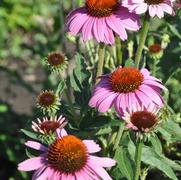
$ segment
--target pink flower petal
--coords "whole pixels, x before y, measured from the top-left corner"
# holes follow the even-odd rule
[[[151,99],[158,105],[162,106],[163,105],[163,101],[160,95],[150,87],[146,85],[142,84],[140,88],[140,92],[141,91]]]
[[[110,167],[115,166],[116,162],[116,161],[110,158],[106,158],[93,156],[91,154],[90,158],[91,160],[98,163],[98,165],[100,165],[102,167]]]
[[[96,92],[96,94],[92,96],[88,104],[89,104],[90,107],[97,107],[97,105],[98,101],[103,99],[108,96],[112,94],[110,90],[100,89],[100,91],[98,92]]]
[[[151,17],[154,17],[156,14],[156,5],[149,5],[149,13]]]
[[[75,179],[78,180],[84,180],[89,178],[89,176],[85,173],[84,173],[83,169],[82,171],[79,171],[75,172]]]
[[[60,137],[67,136],[68,135],[65,129],[63,128],[61,129],[57,129],[56,132],[57,137],[62,138]]]
[[[94,22],[94,18],[90,17],[84,24],[82,30],[82,39],[85,41],[89,40],[93,37],[92,34],[92,27]]]
[[[105,97],[102,101],[102,99],[98,101],[99,105],[98,103],[98,111],[101,112],[105,112],[111,108],[113,104],[116,97],[117,97],[117,93],[113,93],[115,92],[112,93],[107,95],[107,97]]]
[[[93,180],[91,179],[96,180],[100,180],[100,179],[92,169],[86,165],[84,169],[83,170],[89,177],[90,180]]]
[[[160,83],[156,81],[150,80],[144,80],[143,83],[145,83],[145,84],[154,86],[159,87],[159,88],[164,90],[167,91],[168,91],[168,89]]]
[[[101,150],[100,146],[97,144],[92,140],[83,140],[83,142],[86,146],[88,150],[89,153],[93,153],[98,152]]]
[[[127,34],[125,30],[121,24],[121,23],[120,19],[119,19],[115,17],[117,16],[113,15],[108,18],[106,20],[107,25],[112,29],[113,29],[114,32],[118,34],[123,41],[127,39]]]
[[[148,7],[149,6],[145,3],[141,3],[140,5],[139,3],[139,7],[138,5],[134,10],[135,13],[137,14],[141,14],[146,12]]]
[[[160,6],[164,9],[162,10],[168,13],[168,14],[172,14],[173,12],[173,8],[169,5],[165,3],[160,3],[159,6]]]
[[[86,12],[85,14],[85,8],[81,9],[83,8],[75,10],[72,13],[71,12],[67,18],[67,24],[66,24],[68,32],[69,32],[73,35],[77,35],[80,31],[86,21],[88,20],[89,16],[88,16]],[[81,22],[80,20],[81,18]]]
[[[150,72],[146,69],[144,68],[140,70],[140,71],[144,77],[146,77],[150,75]]]
[[[32,180],[36,180],[38,176],[39,177],[41,175],[46,168],[46,166],[44,166],[40,168],[33,173]]]
[[[158,5],[157,6],[156,14],[159,18],[163,18],[164,17],[164,13],[162,7]]]
[[[151,99],[149,99],[147,95],[146,95],[141,91],[140,90],[136,90],[135,92],[137,96],[137,99],[139,99],[141,103],[140,104],[144,105],[142,106],[147,106],[151,103],[152,103]]]
[[[36,177],[36,180],[44,180],[48,178],[49,176],[50,171],[49,168],[46,168],[41,174],[40,176]]]
[[[45,165],[45,158],[40,156],[38,157],[34,157],[26,160],[19,164],[18,165],[18,170],[23,171],[30,171],[35,170]]]
[[[76,179],[75,175],[69,173],[68,175],[67,173],[67,179],[65,180],[76,180]],[[63,178],[62,177],[62,179],[63,179]]]
[[[34,149],[46,152],[48,148],[47,147],[43,145],[38,142],[32,141],[28,141],[24,144],[27,146]]]
[[[109,175],[104,169],[104,168],[101,167],[97,165],[97,163],[92,161],[91,159],[88,164],[88,165],[101,179],[108,180],[112,180],[112,179]]]
[[[104,21],[102,21],[103,23],[103,27],[101,28],[104,28],[104,33],[105,41],[103,41],[107,44],[111,44],[111,45],[115,43],[115,38],[114,37],[113,30],[108,26],[107,26],[106,22],[106,18],[105,16]]]

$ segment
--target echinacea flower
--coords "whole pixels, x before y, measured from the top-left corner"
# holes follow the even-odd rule
[[[125,111],[124,110],[124,114],[122,118],[127,123],[126,127],[129,129],[131,129],[137,132],[143,133],[147,133],[152,131],[156,125],[160,122],[159,120],[158,113],[160,109],[158,106],[152,105],[150,105],[146,107],[136,106],[132,108],[130,108]]]
[[[82,40],[87,41],[93,38],[95,38],[98,42],[102,42],[106,44],[114,44],[115,42],[115,35],[118,35],[122,41],[127,40],[127,34],[126,30],[138,31],[140,27],[139,16],[133,13],[130,13],[127,8],[121,6],[118,0],[86,0],[85,2],[85,6],[72,11],[68,16],[67,19],[67,31],[72,35],[74,35],[81,34]]]
[[[130,12],[133,12],[137,14],[141,14],[146,12],[148,11],[150,16],[152,17],[157,16],[160,18],[163,18],[164,16],[164,12],[165,12],[171,15],[174,15],[173,6],[173,1],[175,0],[123,0],[122,4],[123,6],[128,8]]]
[[[105,112],[109,109],[114,105],[115,109],[120,115],[124,110],[133,106],[146,106],[149,104],[155,104],[159,106],[163,106],[163,100],[160,94],[160,90],[167,90],[162,84],[160,80],[150,75],[149,71],[145,68],[140,70],[132,67],[118,67],[114,72],[98,77],[101,79],[94,89],[93,94],[89,102],[89,106],[97,108],[99,112]]]
[[[68,135],[64,129],[62,129],[57,132],[58,138],[48,147],[47,147],[37,142],[33,141],[29,141],[24,144],[31,148],[41,151],[41,156],[31,158],[22,162],[18,166],[18,170],[23,171],[35,171],[32,178],[34,180],[42,179],[43,180],[47,179],[48,180],[90,180],[97,180],[102,179],[107,180],[111,180],[111,178],[105,170],[104,167],[110,167],[114,166],[116,162],[113,159],[104,157],[98,157],[91,154],[101,151],[101,149],[98,144],[97,144],[92,140],[83,140],[83,141],[76,137],[71,135]]]
[[[149,53],[150,57],[156,60],[161,58],[163,55],[163,50],[161,46],[162,45],[155,43],[157,44],[153,44],[148,47],[149,49]]]
[[[44,113],[47,112],[53,112],[53,111],[58,109],[58,107],[60,104],[60,100],[59,98],[53,91],[49,90],[44,90],[46,91],[42,91],[39,95],[37,99],[37,105]]]
[[[38,117],[37,122],[32,121],[32,129],[36,132],[38,132],[42,134],[48,134],[46,135],[56,132],[57,129],[59,128],[63,128],[67,123],[67,122],[63,116],[62,115],[57,118],[58,117],[50,117],[49,119],[46,117],[44,117],[41,121]]]
[[[58,72],[63,70],[67,65],[66,57],[61,53],[57,52],[51,52],[53,53],[49,53],[47,58],[45,58],[45,60],[47,64],[53,72]]]

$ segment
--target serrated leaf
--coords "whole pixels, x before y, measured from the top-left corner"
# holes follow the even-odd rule
[[[154,150],[154,149],[151,148],[147,146],[144,146],[142,152],[142,161],[147,164],[157,168],[163,172],[170,178],[174,180],[178,180],[178,179],[175,174],[170,165],[165,161],[164,156],[161,156],[157,154]]]
[[[132,166],[130,160],[127,156],[126,149],[124,149],[121,147],[117,148],[116,150],[114,159],[117,161],[117,165],[119,169],[123,175],[125,177],[129,180],[131,180],[133,176],[133,171]]]

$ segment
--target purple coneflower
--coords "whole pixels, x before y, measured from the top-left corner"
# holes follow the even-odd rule
[[[140,70],[132,67],[118,67],[114,72],[98,77],[101,79],[94,89],[93,94],[89,102],[89,106],[97,108],[99,112],[105,112],[109,109],[114,105],[115,109],[120,115],[124,110],[133,106],[147,106],[150,104],[154,104],[159,106],[163,106],[163,100],[160,94],[161,90],[167,90],[162,84],[160,80],[150,75],[149,71],[145,68]]]
[[[102,42],[106,44],[114,44],[115,42],[115,35],[118,35],[123,41],[127,39],[127,34],[126,30],[138,31],[140,27],[139,16],[133,13],[130,13],[127,8],[121,6],[118,0],[86,0],[85,5],[85,6],[77,9],[73,11],[68,15],[67,20],[67,30],[70,34],[74,35],[81,34],[82,39],[85,41],[95,38],[98,42]]]
[[[76,137],[71,135],[68,135],[64,129],[61,129],[60,132],[57,131],[58,138],[48,147],[45,146],[37,142],[33,141],[29,141],[24,144],[31,148],[41,151],[43,153],[37,157],[33,157],[29,159],[24,161],[18,165],[18,170],[23,171],[35,171],[32,178],[34,180],[40,179],[55,180],[59,179],[60,180],[77,180],[75,179],[82,180],[86,179],[93,180],[97,180],[102,179],[107,180],[111,180],[111,178],[105,170],[104,167],[113,167],[116,163],[114,159],[103,157],[97,157],[90,154],[98,152],[102,149],[92,140],[83,140],[83,141]]]
[[[150,16],[152,17],[157,16],[160,18],[163,18],[164,16],[164,12],[165,12],[171,15],[174,15],[173,6],[173,0],[124,0],[122,4],[130,10],[130,12],[133,12],[137,14],[141,14],[146,12],[147,11],[148,11]]]

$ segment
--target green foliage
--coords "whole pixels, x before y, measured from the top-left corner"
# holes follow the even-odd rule
[[[34,156],[37,152],[26,149],[23,143],[27,140],[32,139],[46,144],[50,144],[54,140],[55,136],[49,137],[41,136],[30,129],[31,121],[43,115],[39,112],[34,110],[36,105],[36,95],[43,89],[54,89],[57,95],[61,96],[61,103],[60,108],[55,114],[63,114],[69,122],[66,127],[68,132],[81,138],[91,138],[96,140],[101,146],[102,150],[99,155],[103,155],[113,157],[117,160],[117,165],[108,171],[115,180],[125,179],[132,180],[135,166],[135,134],[127,130],[123,131],[118,142],[118,147],[114,149],[121,120],[113,110],[100,114],[96,110],[89,107],[88,104],[95,79],[95,64],[97,64],[96,45],[92,40],[87,51],[85,46],[80,43],[79,38],[71,37],[73,41],[66,41],[66,38],[71,36],[65,34],[65,19],[70,10],[78,6],[83,5],[84,0],[70,1],[64,1],[46,0],[42,1],[34,0],[1,0],[0,5],[0,72],[1,80],[6,79],[1,84],[0,90],[7,82],[11,86],[4,90],[6,94],[0,94],[0,147],[0,163],[5,166],[0,172],[0,179],[30,179],[29,175],[17,171],[17,164],[26,158],[25,153],[29,158]],[[181,45],[180,41],[181,37],[181,14],[179,10],[174,17],[168,15],[162,19],[152,18],[147,43],[144,48],[143,59],[140,67],[146,67],[152,71],[154,63],[149,56],[148,46],[154,43],[159,43],[165,46],[163,57],[156,63],[155,72],[155,76],[161,79],[169,90],[169,93],[164,95],[167,102],[166,111],[161,115],[162,121],[155,135],[149,138],[150,141],[145,143],[142,154],[142,165],[143,169],[148,169],[148,175],[153,169],[157,169],[162,172],[166,178],[177,180],[180,174],[181,168],[178,158],[168,158],[164,154],[173,143],[177,144],[181,138],[180,117],[181,97]],[[71,64],[75,64],[73,71],[67,69],[63,74],[53,75],[48,71],[44,70],[40,60],[42,57],[46,57],[50,51],[62,50],[68,58]],[[13,104],[16,99],[16,94],[10,93],[15,86],[23,88],[34,98],[32,102],[28,102],[33,109],[29,114],[24,113],[20,114],[13,108]],[[123,58],[123,66],[130,67],[135,67],[134,58],[137,45],[138,33],[129,34],[130,44],[122,42]],[[117,62],[115,53],[116,47],[106,47],[106,63],[104,66],[105,70],[109,73],[116,68]],[[26,102],[28,97],[23,97],[17,106]],[[178,147],[173,154],[178,154],[179,150]],[[79,51],[75,55],[75,48]],[[8,78],[4,77],[5,72]],[[25,140],[23,135],[27,136]],[[15,91],[19,91],[18,87]]]

